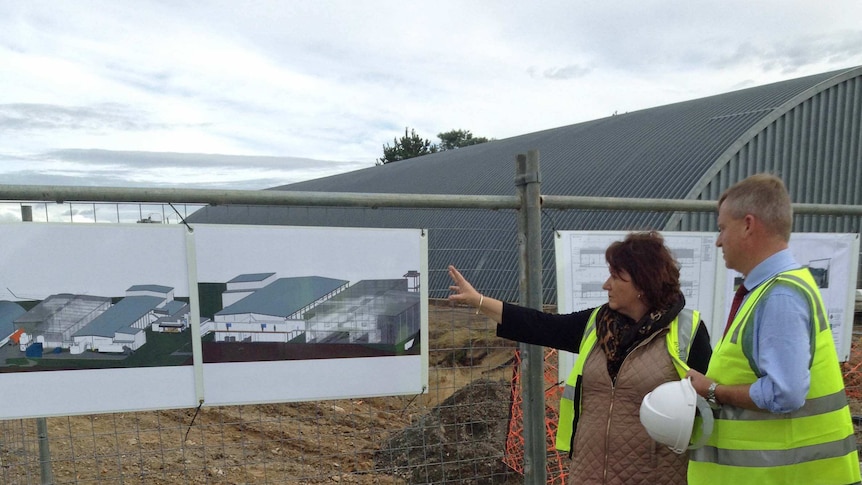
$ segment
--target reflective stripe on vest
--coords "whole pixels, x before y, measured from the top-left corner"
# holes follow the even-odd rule
[[[843,380],[832,335],[821,296],[807,268],[783,273],[755,288],[741,307],[727,334],[715,349],[706,375],[724,385],[751,384],[763,374],[752,358],[754,316],[756,304],[777,285],[786,285],[799,291],[808,301],[811,313],[810,332],[811,336],[810,385],[805,404],[795,412],[778,414],[723,405],[717,414],[712,435],[705,446],[690,453],[688,479],[690,484],[725,483],[757,483],[762,485],[784,483],[848,484],[861,482],[853,427],[845,394]]]
[[[583,369],[587,357],[597,343],[596,319],[600,306],[592,312],[585,329],[574,366],[567,379],[560,402],[559,418],[555,443],[556,449],[563,451],[570,452],[574,435],[581,410],[581,401],[580,394]],[[687,362],[693,338],[700,320],[700,315],[699,311],[683,309],[669,325],[669,330],[666,335],[666,346],[675,367],[680,378],[684,377],[689,368]]]

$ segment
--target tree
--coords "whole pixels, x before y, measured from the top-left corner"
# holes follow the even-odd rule
[[[434,144],[418,135],[413,128],[405,128],[404,136],[399,139],[395,138],[391,147],[388,143],[383,145],[383,157],[376,160],[376,165],[381,165],[441,151],[451,150],[487,142],[491,140],[485,137],[476,137],[468,130],[457,129],[437,134],[441,144]]]
[[[392,147],[387,144],[383,145],[383,157],[377,160],[376,165],[381,165],[437,152],[438,148],[436,144],[432,144],[429,139],[424,139],[420,136],[412,129],[405,128],[404,136],[400,139],[394,138]]]
[[[458,129],[447,132],[441,133],[437,135],[441,142],[438,147],[440,151],[450,150],[483,143],[490,141],[485,137],[474,137],[470,130],[464,130]]]

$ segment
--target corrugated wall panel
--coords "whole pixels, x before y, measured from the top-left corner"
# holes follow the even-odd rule
[[[778,174],[783,178],[794,202],[832,204],[862,204],[862,155],[859,148],[862,143],[862,77],[857,75],[827,88],[794,106],[754,135],[720,167],[695,198],[705,200],[715,200],[731,184],[751,174],[764,171]],[[798,232],[859,232],[860,218],[812,216],[796,216],[793,229]],[[715,221],[714,215],[690,214],[684,216],[677,225],[671,224],[667,229],[714,231]]]

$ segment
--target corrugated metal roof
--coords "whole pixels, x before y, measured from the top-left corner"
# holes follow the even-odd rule
[[[859,80],[862,67],[820,74],[561,127],[280,187],[270,190],[384,193],[514,195],[515,156],[533,149],[539,150],[542,194],[636,198],[715,199],[723,188],[751,173],[777,166],[802,174],[814,170],[801,154],[798,162],[787,168],[780,159],[768,165],[740,152],[746,143],[783,113],[792,112],[794,103],[821,114],[821,119],[801,112],[793,120],[793,128],[784,128],[793,139],[788,148],[805,153],[820,153],[820,145],[843,145],[843,164],[859,167],[860,111]],[[448,293],[447,264],[454,263],[477,288],[506,301],[518,300],[517,222],[513,211],[217,206],[200,211],[187,218],[190,222],[363,227],[404,227],[429,229],[429,281],[431,297],[445,297]],[[555,270],[553,252],[553,230],[626,230],[667,229],[670,222],[682,227],[714,228],[712,215],[692,215],[680,226],[679,217],[666,213],[573,210],[543,212],[543,271],[546,302],[555,302]],[[829,191],[826,179],[816,201],[811,194],[798,198],[805,190],[790,190],[795,201],[842,203],[842,194]],[[840,111],[847,120],[842,132],[846,139],[824,136],[812,137]],[[830,90],[836,91],[816,106],[806,107],[807,102]],[[855,181],[862,177],[860,168],[844,169]],[[808,122],[818,126],[797,126]]]
[[[228,306],[215,314],[218,315],[232,315],[252,313],[283,317],[287,317],[334,291],[346,285],[349,281],[317,276],[281,278],[258,290],[246,297]]]
[[[182,301],[176,300],[172,300],[166,304],[161,308],[157,310],[159,313],[168,315],[172,316],[178,313],[182,310],[186,308],[189,304]]]
[[[255,274],[242,274],[232,279],[227,283],[257,282],[263,281],[272,276],[276,273],[257,273]]]
[[[140,285],[134,285],[126,290],[128,291],[126,292],[145,291],[167,294],[174,290],[173,288],[168,286],[153,284],[142,284]]]
[[[163,298],[151,296],[132,296],[124,298],[72,335],[74,336],[98,336],[108,338],[113,338],[116,332],[133,334],[144,330],[134,329],[130,326],[151,311],[164,301]]]

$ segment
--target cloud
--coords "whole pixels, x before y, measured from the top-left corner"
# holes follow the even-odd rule
[[[806,66],[826,64],[849,67],[855,62],[859,62],[859,55],[862,48],[862,30],[856,31],[844,31],[827,35],[801,37],[776,40],[769,43],[744,42],[736,45],[733,51],[716,57],[710,62],[710,66],[719,69],[737,67],[741,65],[755,65],[765,72],[779,72],[784,75],[793,75]]]
[[[837,0],[815,5],[808,0],[728,1],[717,3],[667,1],[571,2],[565,0],[477,2],[442,0],[433,4],[335,0],[305,2],[212,0],[204,3],[137,0],[132,11],[124,1],[84,0],[73,2],[7,1],[0,12],[0,152],[31,161],[41,168],[22,166],[13,180],[45,180],[44,164],[64,163],[53,172],[73,182],[173,184],[182,179],[204,184],[277,185],[372,165],[385,144],[411,126],[423,137],[457,128],[500,139],[629,111],[707,96],[745,87],[862,64],[862,2]],[[175,154],[208,154],[282,158],[284,163],[264,163],[265,158],[224,160],[208,155],[197,165]],[[70,149],[101,149],[112,154],[109,160],[95,152],[74,153]]]
[[[565,80],[584,77],[590,73],[591,69],[589,68],[577,65],[568,65],[563,67],[548,68],[539,73],[537,68],[533,67],[527,69],[530,75],[535,77],[540,76],[548,79],[557,80]]]
[[[116,151],[89,149],[63,149],[25,157],[0,154],[0,174],[5,184],[24,185],[135,186],[139,187],[237,189],[263,189],[369,167],[374,164],[362,162],[337,162],[295,157],[268,157],[207,154]]]
[[[0,104],[0,129],[9,131],[54,130],[74,130],[99,131],[109,129],[114,129],[126,131],[142,131],[157,128],[165,128],[165,124],[147,122],[147,113],[129,106],[116,103],[102,103],[90,106],[67,106],[43,104],[17,103],[10,104]]]

